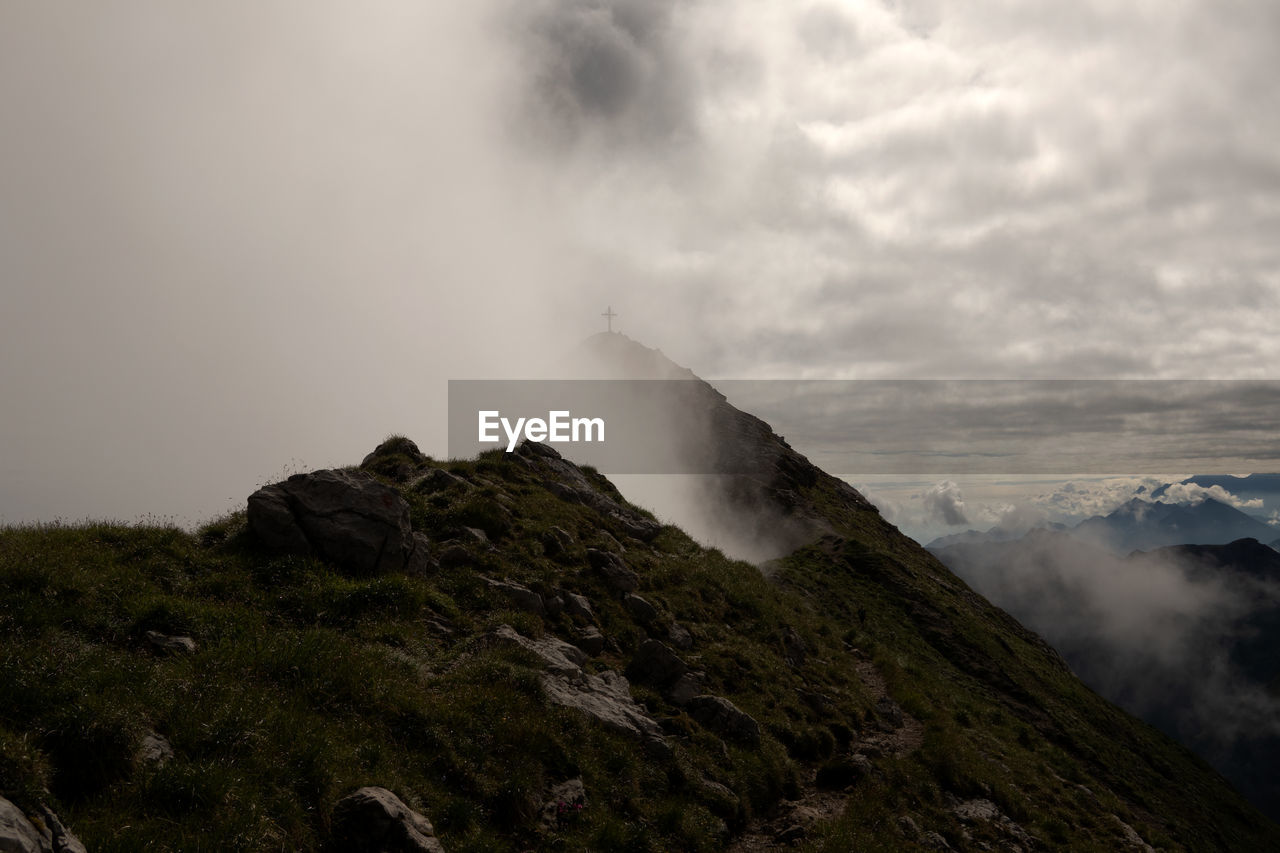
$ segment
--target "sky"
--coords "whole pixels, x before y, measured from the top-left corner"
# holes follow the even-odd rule
[[[169,3],[139,0],[84,6],[12,0],[0,6],[0,521],[167,518],[188,525],[237,508],[257,486],[296,470],[355,463],[389,433],[409,434],[429,453],[444,454],[446,380],[518,375],[602,328],[606,305],[620,330],[710,379],[1273,379],[1280,359],[1280,242],[1279,5],[1265,0],[1045,3],[916,1],[779,3],[750,0],[476,0],[464,3],[375,2]]]

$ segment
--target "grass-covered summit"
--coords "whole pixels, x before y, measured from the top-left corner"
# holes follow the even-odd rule
[[[1280,834],[1203,762],[1085,688],[1043,642],[977,595],[840,483],[813,468],[788,480],[787,501],[832,531],[761,570],[708,549],[628,503],[606,479],[535,445],[465,461],[435,461],[397,437],[334,481],[371,482],[405,504],[412,548],[401,561],[363,563],[308,540],[290,552],[268,547],[241,511],[196,531],[112,525],[33,526],[0,530],[0,794],[28,812],[48,804],[90,850],[345,850],[336,803],[364,785],[386,788],[430,820],[445,850],[763,850],[784,846],[816,850],[1276,850]]]

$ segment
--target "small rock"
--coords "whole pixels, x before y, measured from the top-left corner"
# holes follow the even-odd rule
[[[962,802],[952,808],[952,812],[963,821],[968,822],[982,821],[987,822],[999,820],[1003,815],[997,806],[989,800],[983,799],[975,799]]]
[[[590,656],[595,656],[599,654],[603,651],[606,641],[604,636],[595,626],[586,626],[578,631],[578,641],[577,646]]]
[[[560,784],[551,789],[541,811],[541,824],[543,829],[547,831],[557,828],[576,819],[587,803],[583,780],[579,777]]]
[[[661,686],[674,682],[688,671],[687,665],[667,646],[656,640],[650,639],[641,644],[626,671],[628,678],[645,683]]]
[[[440,566],[447,569],[467,565],[473,563],[474,559],[469,551],[465,548],[458,544],[449,544],[443,549],[438,558]]]
[[[539,615],[546,613],[545,603],[542,596],[523,586],[509,581],[501,581],[485,578],[485,582],[493,589],[499,592],[509,599],[515,607],[521,610]]]
[[[752,745],[759,744],[761,733],[759,723],[725,698],[711,695],[703,695],[692,698],[687,704],[688,711],[699,723],[727,737]]]
[[[584,596],[569,592],[562,591],[561,594],[564,600],[564,606],[569,615],[589,621],[595,621],[594,613],[590,601]]]
[[[177,653],[190,654],[196,651],[197,645],[191,637],[167,635],[153,630],[147,630],[144,636],[148,643],[158,650],[167,653]]]
[[[881,723],[881,728],[887,731],[891,731],[903,727],[905,720],[904,715],[900,706],[890,698],[885,696],[876,703],[874,710]]]
[[[921,837],[921,841],[928,849],[945,850],[951,850],[951,847],[944,837],[935,831],[925,831]]]
[[[484,643],[491,645],[517,646],[532,652],[542,660],[548,669],[554,672],[571,675],[580,675],[580,667],[587,662],[587,655],[578,647],[549,635],[537,640],[525,637],[507,625],[502,625],[484,637]]]
[[[623,604],[634,620],[643,625],[647,625],[657,620],[659,611],[649,602],[640,596],[633,593],[626,593],[623,598]]]
[[[566,554],[573,545],[573,537],[561,527],[553,526],[543,533],[540,538],[545,554],[554,559],[558,558]]]
[[[677,648],[686,651],[691,650],[694,645],[694,640],[692,635],[689,630],[677,622],[672,622],[668,629],[668,640]]]
[[[422,578],[432,573],[438,565],[431,559],[429,539],[421,532],[416,532],[411,535],[413,548],[405,567],[405,573]]]
[[[695,697],[705,693],[704,684],[705,674],[701,672],[690,672],[682,675],[676,680],[666,692],[666,697],[673,705],[684,706]]]
[[[154,732],[150,732],[142,738],[138,754],[138,761],[157,767],[161,767],[175,756],[174,750],[166,738]]]
[[[804,839],[807,833],[806,829],[803,825],[797,824],[791,824],[776,834],[773,839],[775,844],[793,845]]]
[[[391,791],[378,787],[364,787],[339,801],[334,807],[333,820],[335,838],[355,853],[444,853],[429,819],[410,809]]]
[[[409,486],[411,490],[420,494],[427,495],[442,491],[454,486],[465,487],[470,485],[465,480],[443,469],[437,468],[431,468]]]
[[[645,542],[651,542],[661,531],[663,526],[657,522],[644,517],[615,512],[611,514],[621,529],[628,537]]]
[[[817,771],[815,783],[819,788],[830,790],[842,790],[850,787],[870,775],[873,770],[872,764],[864,755],[855,754],[828,762]]]
[[[462,541],[479,546],[483,546],[483,549],[488,549],[491,545],[490,539],[483,529],[471,527],[462,527]]]
[[[623,593],[632,592],[639,588],[639,576],[627,566],[617,554],[596,549],[587,549],[587,556],[591,565],[604,576],[607,583],[615,590]]]

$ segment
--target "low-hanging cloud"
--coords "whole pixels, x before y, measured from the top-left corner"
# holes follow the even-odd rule
[[[1261,509],[1265,503],[1262,498],[1245,499],[1233,494],[1220,485],[1206,487],[1193,483],[1174,483],[1166,486],[1161,494],[1161,500],[1176,503],[1199,503],[1206,499],[1212,499],[1243,510],[1252,509]]]
[[[1280,584],[1252,576],[1247,565],[1231,571],[1188,552],[1168,548],[1121,558],[1066,533],[1040,530],[1014,542],[954,546],[937,552],[944,562],[975,589],[1050,642],[1085,682],[1118,705],[1175,735],[1230,775],[1242,769],[1235,756],[1247,753],[1251,743],[1273,744],[1280,735],[1280,700],[1244,668],[1251,651],[1237,660],[1236,644],[1254,642],[1258,624],[1270,624],[1280,610]],[[1265,787],[1248,791],[1275,808],[1280,804]],[[1246,788],[1254,783],[1237,776],[1235,782]]]
[[[959,486],[954,481],[946,480],[937,483],[919,495],[925,508],[925,513],[927,521],[939,521],[949,526],[958,526],[970,524],[962,492]]]

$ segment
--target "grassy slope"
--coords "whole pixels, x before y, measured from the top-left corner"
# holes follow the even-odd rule
[[[709,850],[722,848],[726,834],[799,792],[815,767],[834,758],[850,735],[875,725],[871,697],[853,670],[856,655],[871,655],[900,705],[925,723],[925,744],[913,755],[886,759],[852,792],[847,813],[807,842],[815,849],[915,850],[897,826],[904,813],[964,850],[998,837],[979,827],[967,841],[945,795],[989,797],[1050,849],[1119,850],[1117,815],[1161,849],[1280,850],[1280,830],[1264,820],[1199,760],[1082,687],[1037,640],[973,593],[873,513],[848,511],[818,484],[812,495],[846,536],[797,552],[777,566],[773,581],[668,527],[650,546],[628,539],[612,520],[548,493],[538,472],[497,453],[473,462],[439,464],[470,481],[427,497],[408,491],[414,527],[438,542],[466,526],[484,528],[498,548],[428,577],[351,578],[316,560],[262,554],[238,513],[191,534],[175,529],[95,525],[7,529],[0,534],[0,790],[19,802],[33,802],[47,785],[59,810],[92,851],[323,849],[334,801],[357,785],[384,785],[431,818],[448,850]],[[682,657],[708,674],[708,687],[756,717],[766,734],[758,749],[723,741],[645,686],[632,691],[662,724],[675,748],[671,759],[657,759],[575,711],[546,705],[535,661],[520,650],[485,648],[474,639],[499,623],[571,639],[579,621],[513,611],[479,576],[506,577],[538,590],[567,589],[589,596],[611,646],[588,666],[621,670],[645,634],[585,564],[586,547],[614,548],[611,537],[626,544],[625,557],[642,578],[641,594],[693,631],[698,644]],[[548,786],[581,774],[590,803],[576,818],[542,832],[537,814]],[[156,656],[142,638],[152,630],[194,636],[200,647],[191,657]],[[158,770],[133,757],[148,729],[167,736],[177,757]],[[556,525],[576,540],[559,563],[545,556],[540,535]],[[784,662],[783,631],[797,630],[810,652],[799,669]]]

